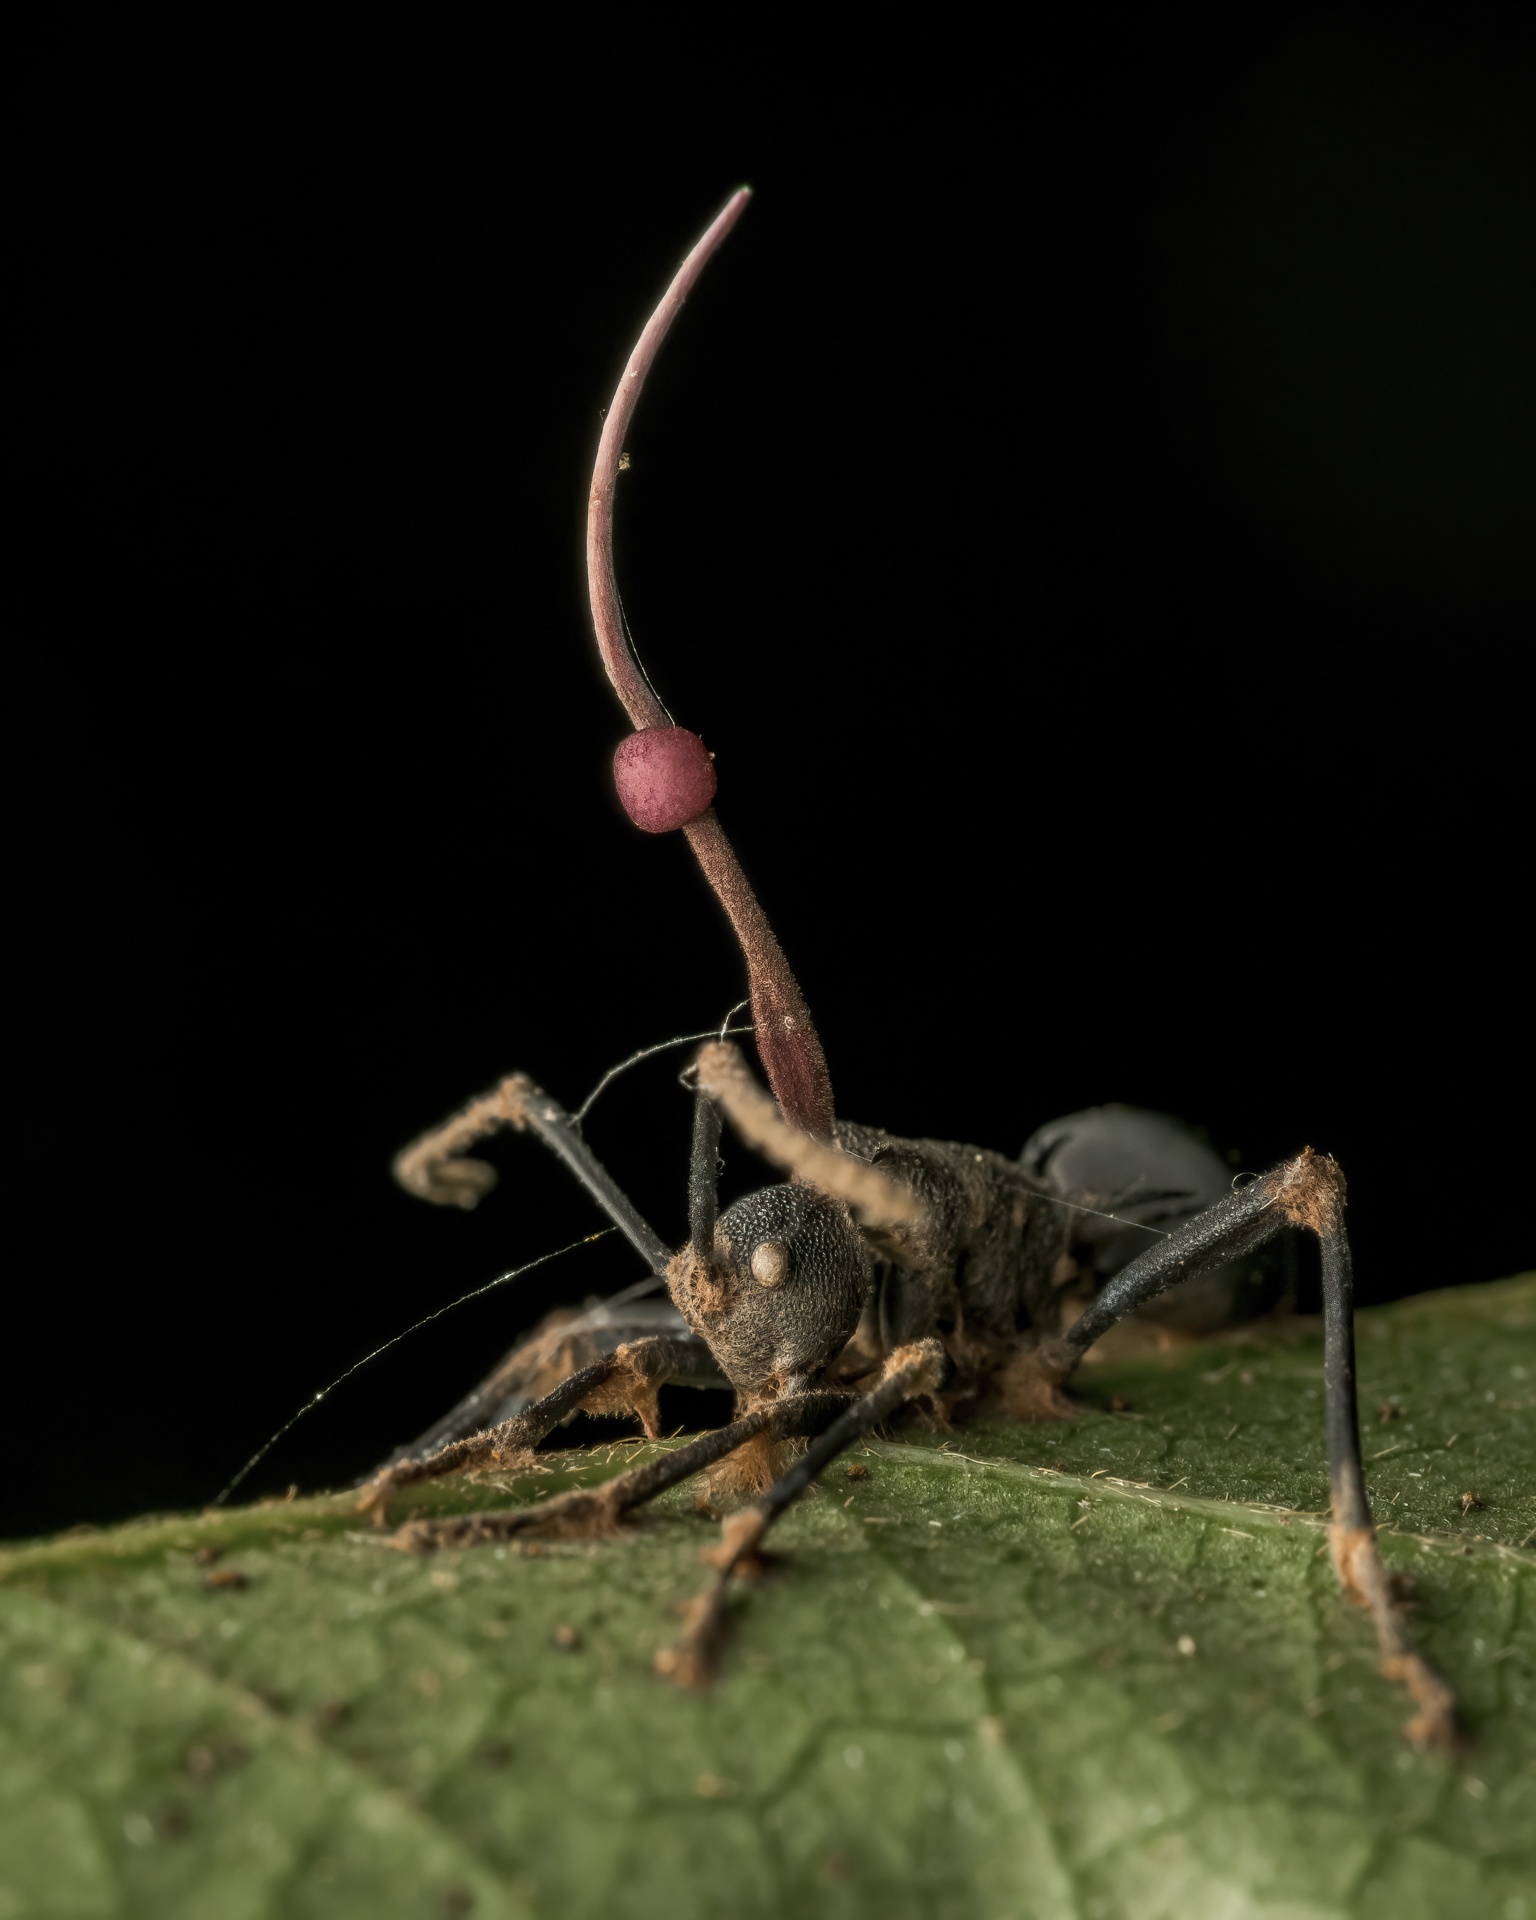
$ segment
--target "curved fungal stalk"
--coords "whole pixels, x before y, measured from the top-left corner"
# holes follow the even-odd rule
[[[785,1119],[810,1134],[829,1136],[834,1112],[826,1060],[797,983],[712,807],[716,780],[712,761],[698,736],[675,724],[653,689],[628,643],[613,567],[612,536],[615,493],[627,430],[647,374],[670,326],[703,269],[746,208],[751,189],[741,188],[730,199],[684,261],[629,357],[604,423],[589,496],[587,547],[589,588],[595,632],[607,675],[636,730],[615,753],[615,776],[620,798],[631,819],[646,832],[684,831],[710,885],[731,921],[746,962],[759,1057]]]
[[[672,721],[651,687],[628,644],[614,574],[612,544],[614,501],[624,442],[645,379],[672,324],[707,263],[731,231],[751,198],[751,189],[743,187],[734,193],[682,264],[632,350],[605,418],[590,489],[587,534],[588,581],[596,637],[608,676],[636,731],[671,727]]]

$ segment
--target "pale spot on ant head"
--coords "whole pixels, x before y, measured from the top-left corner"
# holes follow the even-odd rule
[[[754,1278],[764,1287],[776,1287],[782,1284],[789,1275],[789,1252],[784,1243],[777,1241],[764,1241],[756,1247],[751,1257],[750,1265]]]

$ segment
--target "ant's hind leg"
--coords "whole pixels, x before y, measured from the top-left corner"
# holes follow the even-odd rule
[[[1123,1268],[1064,1336],[1053,1336],[1023,1358],[1059,1385],[1095,1339],[1127,1313],[1164,1290],[1247,1253],[1286,1226],[1315,1233],[1322,1251],[1325,1411],[1332,1517],[1331,1542],[1334,1565],[1345,1595],[1372,1614],[1385,1676],[1404,1684],[1420,1710],[1403,1730],[1415,1746],[1451,1749],[1460,1743],[1452,1691],[1410,1646],[1403,1609],[1380,1557],[1364,1479],[1356,1405],[1352,1265],[1344,1218],[1344,1179],[1334,1160],[1310,1149],[1227,1197]]]

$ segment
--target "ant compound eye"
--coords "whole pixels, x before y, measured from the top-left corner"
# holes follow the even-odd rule
[[[764,1241],[758,1245],[752,1254],[750,1264],[752,1274],[761,1286],[772,1288],[780,1285],[789,1277],[790,1261],[788,1248],[780,1241]]]
[[[751,1395],[781,1393],[792,1378],[817,1378],[853,1336],[872,1284],[872,1271],[863,1237],[844,1203],[806,1184],[769,1187],[738,1200],[720,1216],[707,1261],[685,1248],[668,1273],[673,1299],[696,1332],[706,1340],[728,1378],[740,1390]]]
[[[665,833],[689,824],[710,808],[718,786],[713,760],[700,737],[685,728],[674,726],[642,729],[621,742],[614,755],[614,777],[620,801],[632,822],[648,833]]]

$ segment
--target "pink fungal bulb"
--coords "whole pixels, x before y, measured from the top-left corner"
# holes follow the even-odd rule
[[[699,736],[680,726],[645,728],[628,736],[615,750],[614,771],[618,795],[630,819],[643,830],[652,833],[668,832],[693,822],[710,807],[718,786],[712,759]]]

